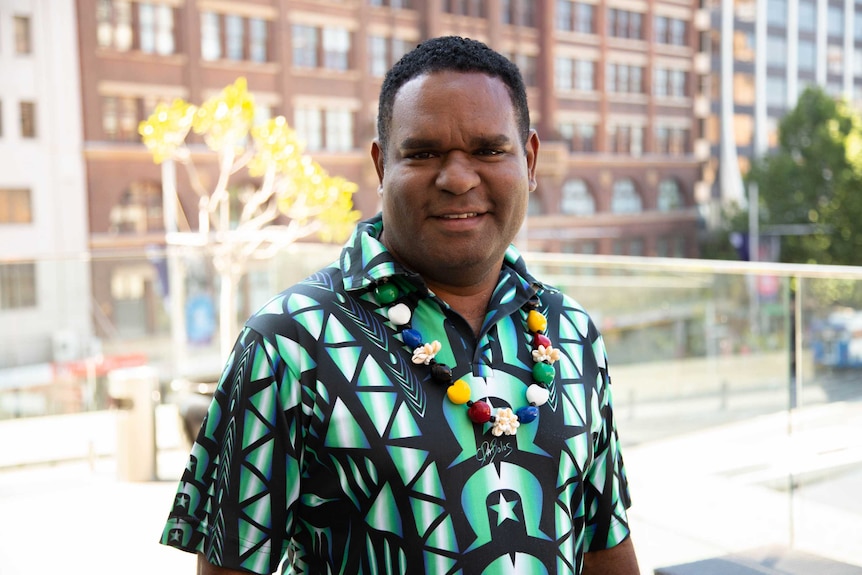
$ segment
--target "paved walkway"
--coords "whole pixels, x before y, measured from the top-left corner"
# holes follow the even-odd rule
[[[657,568],[688,563],[766,547],[792,545],[800,550],[862,567],[862,503],[858,495],[862,481],[862,402],[838,402],[802,410],[791,421],[798,432],[788,439],[788,415],[780,413],[627,446],[625,454],[634,502],[631,515],[635,543],[644,575]],[[46,418],[27,422],[29,437],[9,422],[0,422],[0,453],[27,452],[27,447],[54,445],[58,437],[66,437],[69,453],[86,453],[88,440],[92,458],[51,465],[0,466],[0,575],[36,575],[60,571],[95,575],[171,573],[195,573],[193,556],[156,544],[187,455],[179,440],[170,410],[159,411],[160,449],[157,481],[134,482],[118,481],[115,460],[98,451],[111,448],[109,438],[117,422],[101,413],[88,425],[76,426],[68,418]],[[792,471],[802,482],[791,498],[787,491],[787,471]]]

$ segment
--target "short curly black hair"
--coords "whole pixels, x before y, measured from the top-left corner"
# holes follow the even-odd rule
[[[394,103],[397,92],[407,82],[424,74],[443,71],[478,72],[500,79],[507,86],[514,109],[520,137],[525,146],[529,136],[530,120],[525,86],[521,73],[515,64],[480,41],[456,36],[444,36],[427,40],[405,55],[387,72],[382,85],[378,103],[377,134],[379,146],[386,153]]]

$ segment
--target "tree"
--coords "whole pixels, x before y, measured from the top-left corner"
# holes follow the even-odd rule
[[[148,119],[139,125],[139,131],[155,162],[164,166],[163,177],[165,185],[172,186],[172,167],[174,160],[186,168],[191,186],[199,198],[198,230],[179,234],[166,224],[168,245],[195,245],[209,250],[215,268],[220,276],[220,341],[222,357],[226,357],[237,330],[234,286],[245,272],[249,260],[266,258],[295,241],[316,234],[324,241],[343,241],[360,217],[352,208],[352,195],[358,187],[344,178],[331,176],[303,152],[303,145],[282,115],[253,127],[255,105],[244,78],[238,80],[198,107],[178,98],[170,104],[159,104]],[[218,178],[212,189],[206,189],[193,161],[187,140],[190,131],[200,134],[218,159]],[[232,177],[244,170],[258,184],[239,196],[240,214],[233,213],[229,184]],[[178,205],[173,197],[174,206],[165,206],[166,219],[171,220]]]
[[[808,87],[801,95],[795,108],[783,118],[779,126],[779,146],[775,151],[755,161],[746,179],[758,184],[761,231],[776,226],[792,226],[803,233],[783,235],[780,259],[785,262],[859,265],[862,261],[862,164],[862,125],[858,116],[842,101],[833,99],[817,87]]]

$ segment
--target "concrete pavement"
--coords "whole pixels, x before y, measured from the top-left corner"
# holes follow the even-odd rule
[[[794,548],[862,568],[862,510],[857,495],[862,484],[862,402],[847,401],[809,407],[794,414],[778,413],[627,445],[625,453],[634,504],[629,514],[643,575],[655,569],[774,546]],[[35,575],[64,571],[94,575],[172,573],[194,573],[194,556],[160,546],[157,541],[188,451],[177,435],[175,413],[163,406],[158,413],[159,445],[158,480],[132,483],[118,480],[115,458],[99,451],[109,450],[115,423],[110,414],[93,414],[88,426],[64,417],[0,423],[0,451],[11,453],[42,446],[66,444],[69,457],[91,453],[75,461],[46,465],[0,466],[0,575]],[[791,471],[798,482],[791,497],[787,478]],[[626,436],[626,421],[621,421],[621,433]],[[788,425],[797,431],[788,437]]]

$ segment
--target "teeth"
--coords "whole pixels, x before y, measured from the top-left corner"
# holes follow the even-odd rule
[[[447,215],[441,216],[445,219],[464,219],[472,217],[476,217],[478,214],[474,212],[471,213],[451,215]]]

